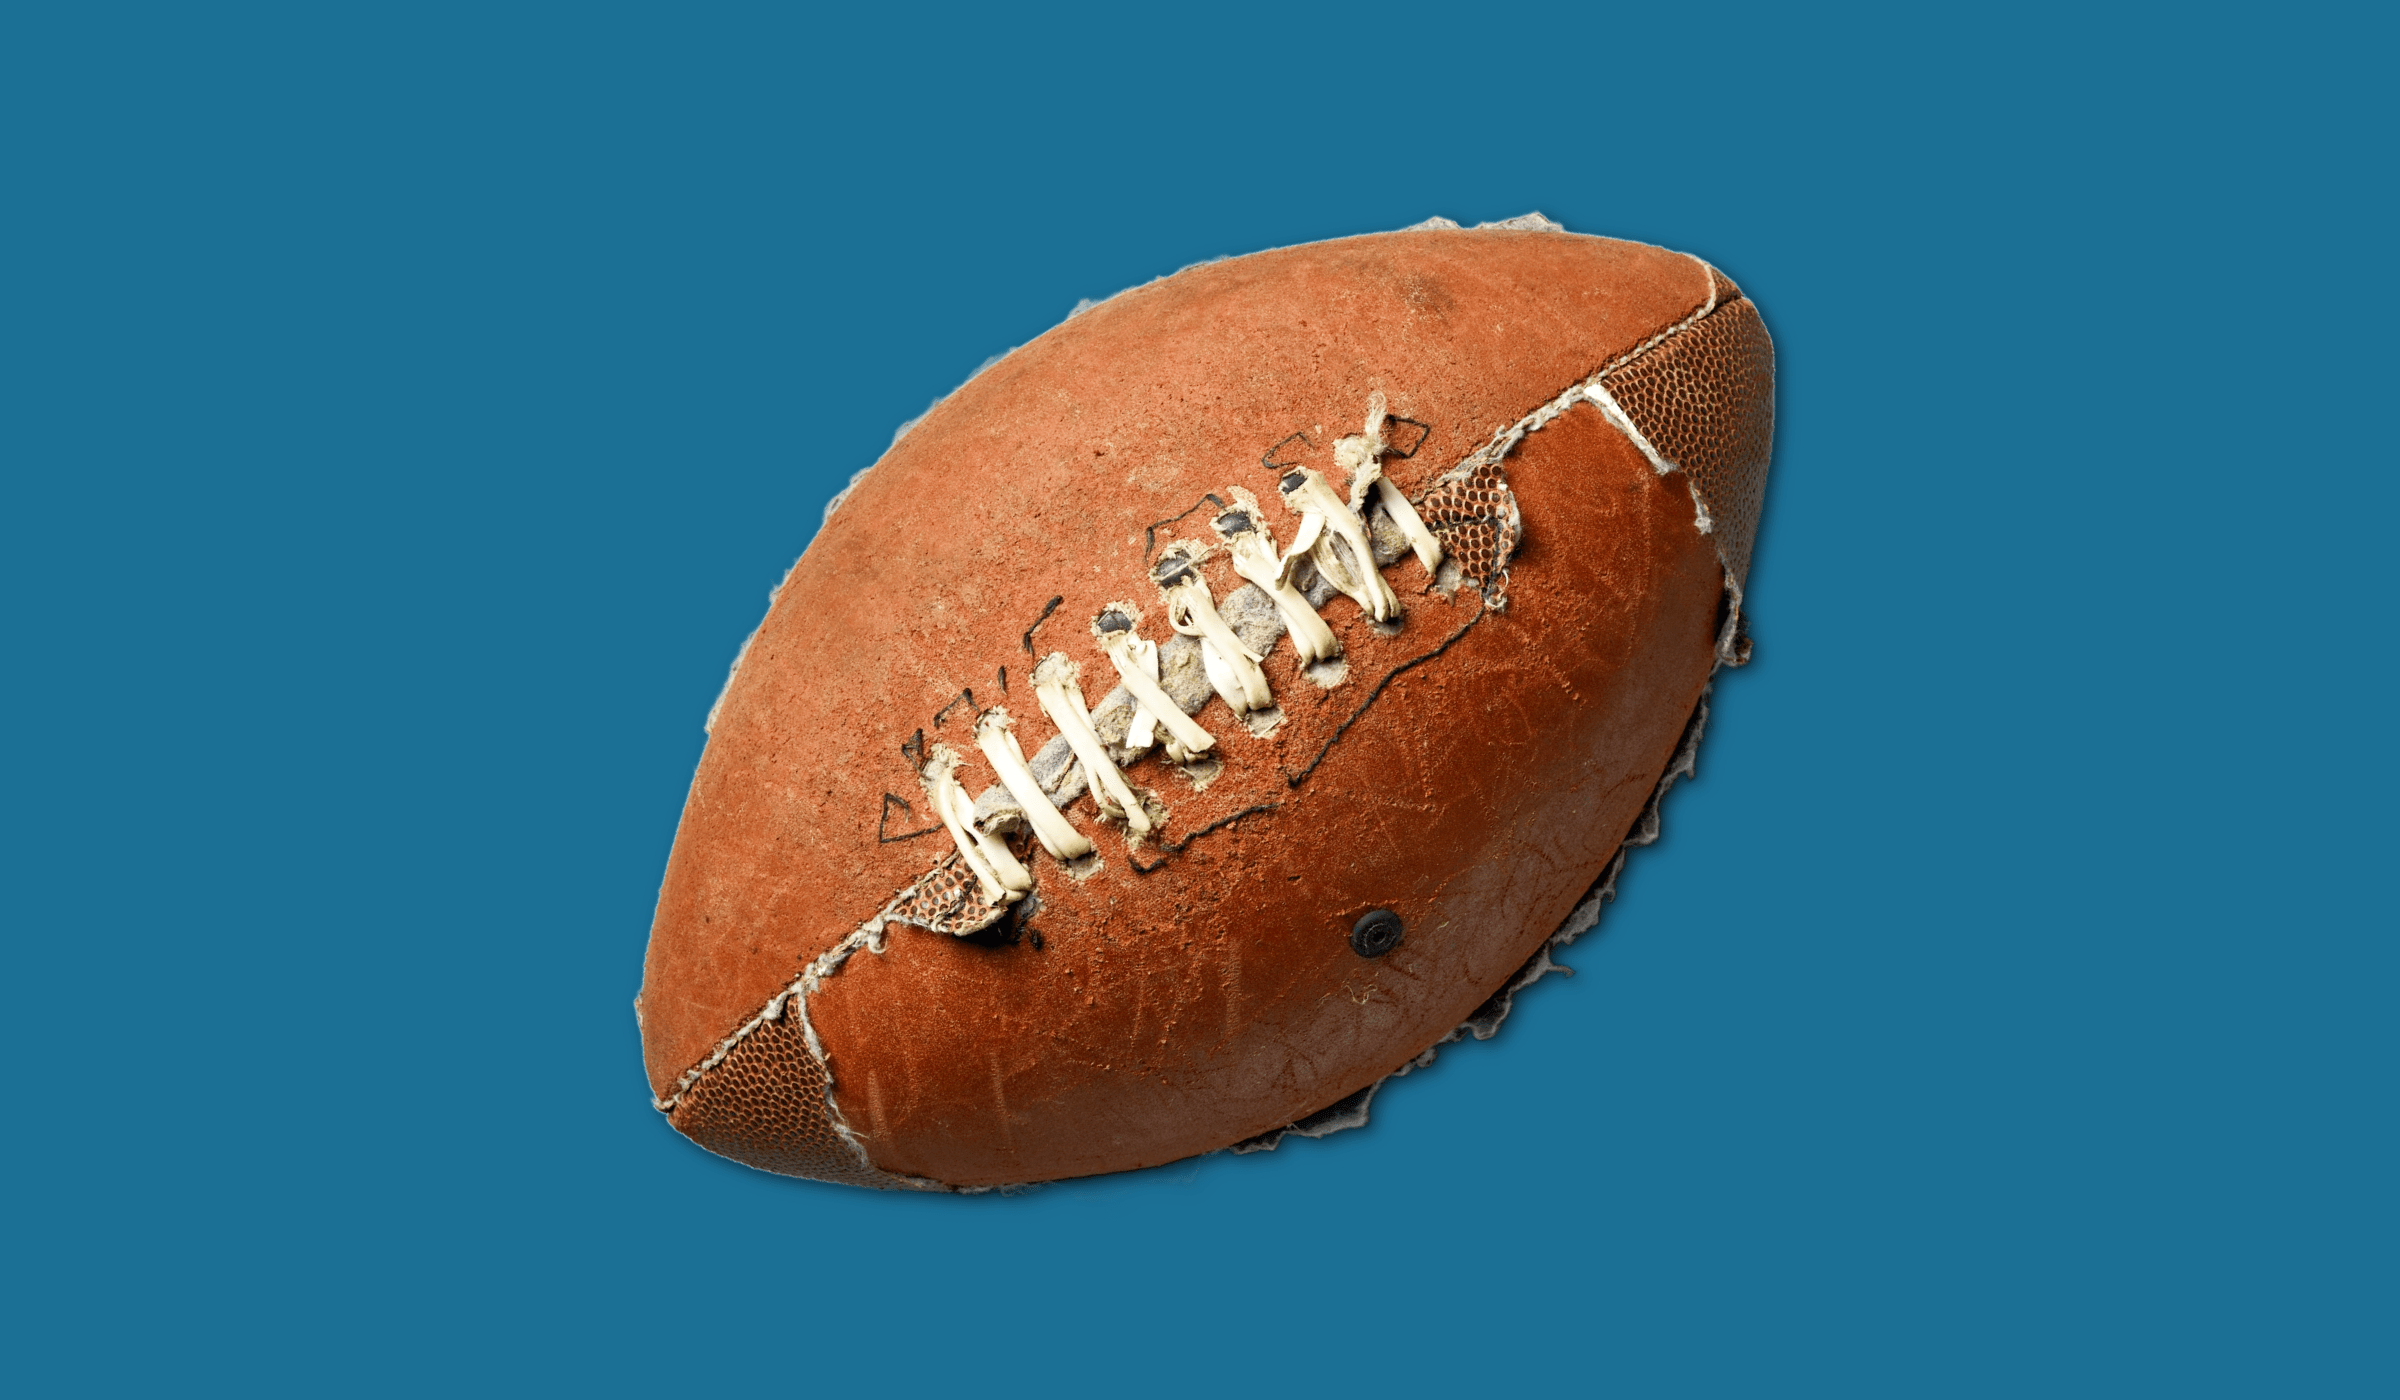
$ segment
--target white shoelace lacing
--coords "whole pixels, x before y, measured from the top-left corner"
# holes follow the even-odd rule
[[[1322,576],[1379,622],[1392,620],[1400,612],[1401,602],[1377,570],[1362,519],[1313,468],[1297,467],[1283,474],[1278,486],[1285,505],[1302,516],[1298,534],[1283,558],[1287,562],[1307,553]],[[1337,537],[1347,548],[1346,560],[1332,546]]]
[[[1347,501],[1312,467],[1292,467],[1279,480],[1281,499],[1300,518],[1291,548],[1279,553],[1256,496],[1240,487],[1227,488],[1233,503],[1210,521],[1237,575],[1263,592],[1277,609],[1303,667],[1342,655],[1341,640],[1292,579],[1301,558],[1378,623],[1401,616],[1402,602],[1378,569],[1366,520],[1379,503],[1430,575],[1443,563],[1446,551],[1396,484],[1382,474],[1388,404],[1380,390],[1370,396],[1362,431],[1334,442],[1334,466],[1348,477]],[[1208,683],[1238,716],[1273,706],[1261,653],[1250,648],[1219,611],[1202,567],[1215,549],[1198,541],[1178,540],[1163,549],[1151,571],[1174,631],[1198,640]],[[1131,756],[1161,744],[1171,762],[1187,763],[1215,747],[1215,740],[1164,690],[1160,647],[1139,634],[1142,611],[1130,602],[1110,603],[1092,622],[1093,635],[1135,704],[1123,743]],[[1039,660],[1032,677],[1037,703],[1068,745],[1102,816],[1124,821],[1132,836],[1149,835],[1156,823],[1109,753],[1081,693],[1078,667],[1056,651]],[[1032,889],[1032,876],[1000,834],[976,824],[973,804],[957,780],[958,752],[938,743],[921,775],[928,797],[991,908],[1019,899]],[[1095,850],[1047,794],[1029,765],[1006,709],[996,706],[977,717],[973,737],[1044,850],[1063,862],[1083,858]],[[1003,827],[1015,819],[1005,810],[994,818]]]
[[[1118,672],[1126,688],[1140,706],[1166,730],[1165,752],[1173,762],[1182,763],[1214,746],[1214,738],[1187,715],[1164,690],[1152,670],[1136,658],[1132,644],[1140,640],[1138,630],[1142,616],[1138,606],[1130,602],[1112,602],[1093,621],[1093,635]]]
[[[1166,600],[1168,622],[1179,633],[1201,639],[1204,668],[1212,686],[1238,716],[1274,704],[1264,672],[1258,664],[1265,658],[1244,643],[1217,610],[1200,567],[1208,552],[1207,547],[1192,541],[1177,541],[1161,554],[1152,574]]]
[[[992,765],[1005,788],[1023,810],[1037,838],[1055,859],[1068,860],[1088,855],[1093,849],[1091,841],[1077,832],[1044,791],[1027,762],[1013,731],[1013,721],[1004,707],[994,706],[978,719],[975,730],[976,744]]]
[[[1081,696],[1077,667],[1062,653],[1052,653],[1037,666],[1033,677],[1040,706],[1067,741],[1082,766],[1095,803],[1104,815],[1121,817],[1134,832],[1146,835],[1152,828],[1147,814],[1121,773],[1108,756]]]
[[[1032,877],[1000,837],[980,829],[974,822],[973,804],[954,777],[961,756],[946,744],[936,744],[921,780],[927,794],[963,858],[978,879],[986,906],[996,906],[1022,898],[1032,887]]]
[[[1443,560],[1442,546],[1398,487],[1381,473],[1380,458],[1389,448],[1382,431],[1388,413],[1385,395],[1379,390],[1370,395],[1363,433],[1338,439],[1333,449],[1336,465],[1350,474],[1349,506],[1362,521],[1367,518],[1367,498],[1372,493],[1405,536],[1430,578]]]
[[[1303,666],[1340,655],[1340,641],[1306,598],[1290,581],[1291,562],[1278,557],[1271,531],[1260,516],[1258,503],[1252,493],[1237,487],[1229,489],[1238,506],[1215,517],[1211,526],[1225,542],[1235,573],[1265,593],[1282,616],[1295,651]]]

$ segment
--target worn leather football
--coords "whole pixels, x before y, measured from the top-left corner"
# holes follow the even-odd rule
[[[1489,1034],[1513,989],[1548,967],[1552,943],[1588,927],[1626,848],[1655,834],[1657,795],[1690,765],[1714,671],[1747,655],[1742,600],[1773,430],[1772,348],[1757,311],[1727,277],[1690,255],[1564,231],[1535,216],[1477,229],[1432,224],[1204,264],[1100,302],[990,365],[914,424],[831,507],[740,656],[717,707],[663,880],[637,1010],[656,1107],[710,1151],[775,1172],[878,1187],[976,1188],[1124,1170],[1356,1120],[1373,1087],[1461,1033]]]

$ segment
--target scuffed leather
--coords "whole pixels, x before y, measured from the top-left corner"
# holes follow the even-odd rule
[[[1372,1082],[1452,1028],[1523,964],[1610,859],[1665,767],[1709,672],[1723,575],[1682,479],[1664,477],[1588,404],[1529,436],[1503,463],[1526,524],[1505,613],[1489,612],[1444,655],[1395,678],[1296,790],[1290,784],[1388,671],[1455,634],[1481,606],[1471,587],[1444,600],[1410,560],[1384,571],[1409,608],[1399,635],[1378,635],[1346,600],[1325,610],[1345,646],[1349,682],[1325,691],[1298,675],[1286,644],[1265,665],[1286,722],[1258,740],[1217,703],[1199,714],[1224,764],[1205,792],[1152,758],[1127,771],[1169,809],[1168,841],[1269,803],[1137,875],[1121,838],[1080,799],[1068,815],[1099,843],[1103,869],[1080,881],[1034,856],[1042,945],[985,946],[903,926],[829,975],[806,1005],[828,1057],[820,1066],[786,1016],[772,1042],[739,1046],[676,1102],[675,1123],[707,1146],[772,1170],[858,1181],[823,1112],[824,1088],[880,1173],[989,1185],[1150,1165],[1222,1146],[1300,1117]],[[645,1059],[662,1096],[819,956],[929,869],[942,851],[932,840],[877,842],[883,794],[917,791],[904,744],[917,732],[964,747],[971,707],[934,718],[964,691],[1033,715],[1023,635],[1053,595],[1065,599],[1033,642],[1084,661],[1090,700],[1107,690],[1084,628],[1095,611],[1139,585],[1153,525],[1234,484],[1273,498],[1268,449],[1325,457],[1374,391],[1431,431],[1385,470],[1411,496],[1502,427],[1708,303],[1716,275],[1693,260],[1645,246],[1539,231],[1430,231],[1337,241],[1213,264],[1106,301],[991,367],[911,429],[842,504],[792,572],[730,686],[692,789],[660,899],[642,995]],[[1409,933],[1386,957],[1360,959],[1347,934],[1368,908],[1399,912]],[[1205,538],[1205,511],[1155,536]],[[992,780],[971,758],[970,790]]]

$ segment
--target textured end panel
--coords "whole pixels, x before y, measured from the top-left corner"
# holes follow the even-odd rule
[[[1423,520],[1442,545],[1445,554],[1457,562],[1464,578],[1476,585],[1494,606],[1505,606],[1505,571],[1517,545],[1522,522],[1498,460],[1479,462],[1469,474],[1444,478],[1416,502]]]
[[[1753,303],[1740,299],[1724,306],[1634,361],[1605,375],[1606,388],[1662,458],[1689,473],[1712,520],[1723,555],[1737,581],[1745,581],[1764,494],[1773,433],[1774,373],[1772,344]]]
[[[834,1128],[827,1109],[827,1070],[810,1051],[796,1014],[788,1009],[783,1019],[763,1022],[685,1092],[670,1117],[676,1127],[704,1148],[733,1160],[775,1173],[851,1185],[898,1187],[909,1183],[872,1167]]]
[[[1002,918],[1009,906],[988,907],[980,896],[976,880],[955,848],[944,854],[929,873],[903,894],[884,915],[889,922],[916,926],[932,932],[958,936],[975,933]]]

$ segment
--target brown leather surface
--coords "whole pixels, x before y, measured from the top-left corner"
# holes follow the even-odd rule
[[[1727,563],[1738,581],[1745,581],[1763,500],[1772,441],[1774,366],[1772,345],[1754,304],[1740,300],[1721,306],[1694,325],[1604,377],[1606,388],[1664,459],[1690,472],[1709,508]]]
[[[1508,459],[1529,536],[1511,575],[1509,612],[1491,614],[1439,659],[1400,675],[1296,793],[1286,785],[1384,669],[1435,646],[1476,611],[1470,589],[1453,605],[1418,597],[1401,638],[1377,638],[1346,604],[1329,606],[1353,662],[1352,681],[1305,710],[1265,742],[1228,734],[1227,773],[1196,803],[1195,822],[1222,807],[1281,800],[1283,807],[1200,839],[1153,875],[1130,877],[1112,849],[1109,870],[1084,883],[1044,878],[1041,951],[894,934],[884,957],[854,956],[810,1002],[837,1079],[836,1103],[881,1167],[958,1184],[996,1184],[1146,1166],[1217,1148],[1292,1121],[1387,1074],[1460,1022],[1556,928],[1614,853],[1653,790],[1706,680],[1722,573],[1680,480],[1664,479],[1588,405],[1533,435]],[[1347,941],[1355,920],[1376,907],[1400,914],[1407,936],[1384,958],[1362,959]],[[1279,697],[1310,690],[1286,650],[1267,667]]]
[[[809,1000],[842,1114],[881,1169],[970,1185],[1135,1167],[1209,1149],[1291,1120],[1384,1074],[1456,1023],[1526,959],[1611,856],[1663,768],[1707,674],[1721,577],[1682,480],[1661,478],[1590,406],[1579,406],[1528,439],[1501,464],[1526,524],[1505,612],[1481,613],[1472,587],[1444,600],[1409,559],[1383,571],[1409,605],[1397,635],[1380,635],[1342,598],[1322,610],[1345,642],[1350,679],[1326,691],[1295,674],[1288,642],[1265,665],[1286,722],[1256,739],[1215,700],[1195,718],[1216,737],[1222,768],[1205,789],[1151,756],[1126,772],[1168,808],[1167,844],[1271,803],[1132,869],[1123,837],[1077,799],[1068,818],[1099,845],[1100,870],[1077,880],[1046,855],[1032,857],[1042,945],[985,946],[895,924],[881,953],[857,952]],[[1432,231],[1345,240],[1213,264],[1114,298],[1004,359],[927,416],[855,489],[792,572],[730,687],[694,783],[662,891],[641,995],[646,1061],[662,1096],[796,976],[950,851],[946,835],[878,842],[884,793],[921,800],[906,744],[919,732],[967,751],[970,792],[994,781],[967,736],[974,706],[1008,702],[1030,753],[1053,732],[1032,701],[1023,631],[1059,596],[1031,649],[1076,657],[1093,705],[1115,682],[1086,628],[1105,602],[1141,599],[1150,527],[1235,484],[1272,499],[1271,447],[1325,469],[1333,437],[1356,430],[1371,391],[1429,429],[1414,456],[1384,466],[1411,496],[1492,434],[1704,303],[1711,274],[1695,261],[1645,246],[1546,232]],[[822,1075],[789,1017],[763,1025],[675,1102],[676,1125],[718,1151],[776,1170],[857,1180],[821,1112]],[[1400,913],[1409,935],[1381,960],[1350,951],[1350,924],[1377,906]],[[1155,536],[1206,538],[1206,508]],[[1206,568],[1220,598],[1238,584],[1221,558]],[[1293,517],[1268,506],[1279,543],[1290,542]],[[1442,655],[1375,683],[1455,638]]]
[[[710,1151],[767,1171],[845,1184],[886,1187],[904,1184],[870,1166],[835,1130],[826,1113],[826,1071],[810,1050],[789,1002],[783,1017],[762,1023],[684,1094],[674,1113],[675,1126]]]

